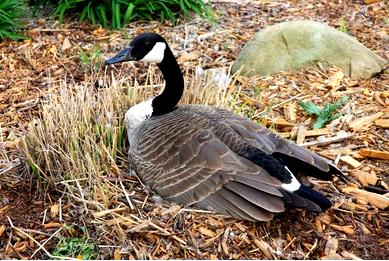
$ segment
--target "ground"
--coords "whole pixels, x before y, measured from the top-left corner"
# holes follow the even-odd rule
[[[162,32],[169,42],[185,72],[190,73],[202,69],[228,69],[244,44],[257,31],[269,25],[289,20],[308,19],[325,22],[352,35],[383,58],[389,60],[388,30],[389,26],[388,7],[385,1],[309,1],[300,2],[240,1],[211,1],[218,18],[216,24],[197,17],[172,27],[168,23],[150,22],[137,22],[120,31],[109,31],[96,27],[69,22],[62,24],[42,18],[29,21],[26,32],[30,39],[20,42],[0,41],[0,156],[0,258],[49,258],[61,237],[75,238],[85,236],[95,245],[100,258],[132,258],[241,259],[272,258],[389,259],[389,217],[386,197],[378,194],[388,193],[388,160],[377,159],[361,155],[361,149],[388,151],[389,130],[379,126],[375,120],[389,118],[389,75],[387,70],[369,80],[350,80],[337,69],[320,66],[300,71],[250,79],[238,76],[237,81],[242,89],[232,109],[268,126],[288,138],[297,132],[297,140],[316,152],[338,162],[341,169],[349,176],[351,183],[312,181],[315,188],[327,195],[335,202],[334,207],[324,213],[318,214],[295,210],[277,216],[273,221],[262,223],[240,221],[205,212],[162,203],[133,177],[114,174],[104,177],[129,191],[109,197],[108,212],[93,210],[89,214],[76,199],[67,194],[63,187],[56,189],[45,185],[27,170],[20,146],[30,123],[41,117],[42,104],[47,103],[50,97],[61,92],[59,82],[70,79],[74,83],[99,85],[95,75],[108,78],[118,70],[101,71],[97,65],[101,56],[106,58],[116,52],[134,36],[143,31]],[[298,100],[310,100],[319,105],[334,102],[346,95],[350,97],[342,109],[344,116],[317,135],[309,131],[312,127],[312,120],[297,104]],[[142,83],[148,76],[145,64],[138,67],[125,67],[119,73],[133,75]],[[321,145],[319,136],[334,137],[340,130],[353,134],[347,138]],[[350,156],[362,164],[356,164],[339,156]],[[124,160],[118,172],[128,173]],[[129,208],[127,196],[133,201],[133,208]],[[377,193],[365,195],[366,189]],[[376,116],[372,121],[363,117]],[[358,123],[354,119],[365,119]],[[77,257],[87,257],[82,253]]]

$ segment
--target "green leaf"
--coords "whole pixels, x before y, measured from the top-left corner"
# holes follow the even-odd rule
[[[28,17],[29,15],[27,7],[24,1],[16,0],[0,0],[0,40],[7,38],[14,40],[25,39],[26,37],[17,33],[17,31],[23,27],[22,19]]]
[[[309,101],[305,103],[302,101],[300,101],[299,104],[305,112],[306,112],[310,115],[319,115],[320,111],[320,108],[315,105],[315,104],[310,101]]]
[[[206,16],[210,18],[211,13],[205,4],[203,0],[116,0],[57,0],[35,0],[35,10],[41,5],[53,4],[54,8],[53,17],[58,18],[61,22],[67,16],[73,17],[75,13],[78,17],[79,21],[88,21],[91,23],[97,23],[105,27],[120,28],[132,21],[134,18],[151,20],[156,19],[162,20],[167,19],[175,23],[180,16],[189,16],[190,12],[195,12],[202,16]],[[21,1],[19,0],[6,0],[9,1]]]
[[[333,114],[335,111],[339,109],[341,105],[342,105],[348,100],[348,96],[343,96],[340,100],[333,104],[331,103],[327,104],[321,109],[313,103],[309,101],[305,103],[301,101],[299,104],[303,109],[306,112],[310,115],[312,115],[316,116],[316,120],[314,124],[313,123],[313,128],[315,129],[323,127],[327,122],[334,120],[338,118],[343,114],[341,113]]]
[[[114,12],[116,24],[116,28],[120,28],[122,27],[121,24],[121,18],[120,5],[119,3],[115,3],[114,8]]]
[[[133,16],[133,11],[135,7],[132,3],[130,4],[129,4],[125,13],[124,18],[124,23],[126,24],[128,23],[132,20]]]
[[[328,120],[329,119],[323,118],[318,117],[313,125],[313,129],[318,129],[323,127]]]
[[[99,4],[99,6],[97,8],[97,12],[96,12],[100,23],[103,27],[107,27],[108,25],[108,20],[106,14],[106,9],[104,5],[103,4]]]

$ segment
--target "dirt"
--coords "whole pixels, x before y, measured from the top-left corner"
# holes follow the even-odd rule
[[[9,223],[8,217],[12,220],[13,226],[30,231],[31,236],[42,243],[63,225],[88,226],[96,244],[113,245],[122,250],[121,258],[187,258],[208,259],[216,257],[221,258],[245,259],[268,258],[255,243],[255,239],[267,242],[279,254],[273,257],[282,258],[317,259],[327,255],[325,249],[331,238],[339,241],[336,253],[347,252],[364,259],[389,259],[389,225],[388,212],[367,204],[362,204],[366,211],[344,209],[340,203],[324,214],[315,214],[302,211],[293,211],[279,215],[271,222],[257,223],[239,221],[210,214],[186,212],[177,215],[161,213],[141,186],[134,189],[140,202],[137,206],[140,214],[188,242],[185,248],[161,230],[131,230],[122,242],[115,241],[118,235],[108,235],[94,230],[94,219],[87,219],[76,205],[64,199],[62,221],[58,215],[51,216],[51,209],[63,195],[59,192],[36,186],[36,180],[27,177],[20,167],[3,173],[0,182],[0,232],[2,224],[6,229],[0,235],[0,257],[27,258],[38,248],[32,241],[16,233]],[[389,59],[387,5],[381,0],[369,5],[361,1],[310,1],[286,3],[259,1],[248,3],[214,3],[214,7],[219,16],[218,24],[214,25],[197,18],[172,29],[168,23],[140,22],[131,24],[126,30],[131,37],[144,30],[163,32],[176,51],[182,66],[191,70],[200,62],[204,69],[221,67],[231,64],[242,46],[255,32],[268,25],[288,20],[309,19],[325,22],[337,28],[341,17],[347,21],[348,32],[384,58]],[[40,104],[50,94],[56,94],[59,81],[67,78],[79,83],[89,80],[90,71],[97,70],[80,62],[80,50],[91,53],[95,45],[99,47],[105,57],[115,52],[128,42],[124,31],[110,32],[101,28],[69,22],[59,25],[42,18],[32,21],[26,31],[31,38],[23,42],[0,41],[0,107],[1,145],[11,161],[21,156],[16,145],[27,131],[27,126],[34,118],[39,116]],[[302,92],[310,95],[314,101],[332,102],[336,97],[327,97],[328,90],[314,89],[313,84],[323,85],[336,70],[315,70],[292,73],[280,73],[257,82],[264,90],[257,107],[260,111],[275,103]],[[350,87],[348,79],[342,79],[339,91],[352,90],[352,106],[359,108],[362,115],[387,110],[388,104],[379,105],[373,92],[381,93],[389,90],[389,77],[387,71],[370,80],[358,81],[357,86]],[[323,147],[311,147],[316,151],[321,152],[332,148],[362,146],[388,151],[389,131],[373,126],[364,131],[357,132],[353,139]],[[360,159],[363,163],[361,169],[374,173],[385,182],[389,183],[389,161],[369,159]],[[336,202],[357,204],[355,198],[340,192],[345,185],[337,182],[334,187],[327,184],[320,185],[320,189]],[[145,65],[137,69],[129,68],[123,72],[136,74],[139,79],[145,79]],[[112,259],[114,255],[113,249],[101,247],[99,257]],[[200,233],[199,227],[204,227],[220,236],[213,239]],[[270,118],[285,117],[281,107],[268,112]],[[298,123],[310,123],[309,117],[299,109]],[[54,237],[44,246],[49,251],[54,248],[58,238]],[[186,50],[181,50],[186,32],[190,40]],[[0,171],[7,166],[8,161],[0,157]],[[242,92],[253,98],[252,85]],[[351,225],[353,233],[338,230]],[[277,128],[278,132],[289,132],[291,127]],[[47,258],[41,250],[34,258]],[[343,169],[349,174],[352,170],[342,164]],[[356,178],[352,177],[354,185],[361,187]],[[193,54],[195,58],[184,57],[186,52]],[[229,252],[223,249],[223,241],[228,245]],[[114,225],[104,227],[106,231],[113,230]],[[70,46],[64,47],[65,39],[70,42]],[[43,224],[53,224],[52,228],[46,228]],[[204,37],[203,42],[196,39],[200,36]],[[332,218],[327,225],[326,217]],[[112,209],[118,205],[112,202]],[[322,230],[318,230],[318,222]]]
[[[24,229],[30,230],[43,231],[45,230],[42,224],[44,211],[47,210],[50,204],[42,198],[42,194],[37,194],[36,191],[32,190],[29,184],[24,180],[17,181],[13,183],[1,180],[0,185],[1,188],[0,193],[0,224],[9,224],[9,220],[10,218],[14,226]],[[24,253],[19,255],[11,248],[7,247],[8,244],[15,245],[17,242],[17,238],[10,233],[12,229],[8,225],[7,230],[8,233],[4,233],[0,238],[0,247],[4,252],[6,259],[13,257],[28,257],[33,253],[34,247],[27,249]],[[40,254],[36,257],[42,257]],[[8,234],[11,237],[7,237]]]

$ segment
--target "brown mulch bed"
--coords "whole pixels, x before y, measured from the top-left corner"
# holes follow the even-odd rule
[[[125,239],[119,242],[109,231],[110,227],[106,226],[107,234],[94,231],[93,222],[67,198],[61,201],[61,215],[56,212],[61,194],[55,191],[42,191],[21,167],[16,144],[26,132],[28,123],[35,117],[39,117],[40,104],[49,93],[57,93],[58,81],[70,79],[74,82],[89,82],[91,72],[95,73],[100,69],[82,61],[80,52],[92,53],[97,48],[105,57],[117,51],[135,35],[143,31],[162,32],[174,49],[180,63],[185,70],[194,71],[197,66],[207,69],[227,67],[232,63],[242,47],[255,32],[267,26],[283,21],[305,19],[325,22],[337,28],[341,17],[347,22],[348,33],[389,61],[388,8],[383,0],[366,5],[363,1],[311,1],[273,2],[267,1],[217,2],[212,4],[219,18],[215,25],[197,17],[174,27],[156,22],[135,22],[124,30],[111,32],[100,28],[72,23],[58,24],[42,19],[32,20],[26,32],[30,39],[22,42],[0,41],[0,145],[7,154],[0,156],[0,258],[29,258],[39,246],[31,238],[11,227],[10,218],[14,226],[22,229],[41,244],[64,225],[87,226],[90,238],[98,247],[100,258],[123,258],[250,259],[265,258],[300,259],[337,258],[389,259],[389,213],[377,207],[377,197],[367,198],[359,192],[350,192],[350,188],[388,192],[389,176],[389,161],[362,156],[363,149],[389,152],[389,130],[364,117],[379,114],[381,119],[389,118],[389,70],[369,80],[351,80],[339,73],[339,69],[317,67],[291,73],[278,73],[272,76],[241,80],[243,88],[238,106],[254,120],[265,124],[286,137],[296,136],[300,143],[310,143],[309,148],[338,162],[344,172],[348,174],[353,184],[314,182],[314,186],[336,202],[334,208],[322,214],[314,214],[296,210],[279,215],[271,222],[259,223],[240,221],[194,210],[186,210],[174,205],[158,208],[159,203],[138,184],[131,187],[139,217],[150,220],[126,229]],[[296,105],[299,99],[310,100],[320,105],[335,101],[346,95],[350,97],[344,108],[345,115],[322,132],[322,136],[333,137],[340,131],[351,133],[352,137],[324,145],[318,144],[319,138],[308,133],[313,121]],[[135,75],[141,80],[147,70],[145,65],[138,68],[128,67],[122,71]],[[43,246],[50,252],[58,240],[55,235]],[[354,128],[352,123],[355,118],[367,119]],[[41,249],[33,258],[47,257]],[[350,162],[349,156],[360,163]],[[126,201],[123,194],[118,201]],[[289,104],[280,104],[290,98]],[[71,237],[79,234],[67,232]],[[288,115],[291,110],[295,117]],[[258,86],[260,93],[254,91]]]

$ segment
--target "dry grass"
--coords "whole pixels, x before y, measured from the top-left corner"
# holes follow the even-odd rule
[[[159,91],[163,85],[162,77],[156,71],[157,69],[151,66],[142,84],[129,76],[124,76],[121,71],[104,76],[109,88],[96,89],[92,84],[78,85],[67,82],[60,82],[59,93],[50,95],[42,106],[40,118],[30,123],[28,133],[23,141],[21,151],[27,173],[36,181],[37,189],[43,192],[50,188],[61,192],[64,197],[61,203],[70,205],[80,213],[79,218],[85,222],[87,226],[97,233],[93,240],[97,244],[111,245],[128,240],[128,229],[135,231],[145,228],[145,223],[165,235],[169,233],[145,218],[148,214],[144,207],[148,200],[148,195],[135,177],[125,174],[129,172],[126,159],[126,132],[123,125],[123,117],[126,111],[131,105],[141,102]],[[231,103],[229,98],[237,95],[239,89],[236,83],[236,77],[230,77],[230,83],[225,88],[215,85],[215,72],[208,71],[203,75],[199,76],[194,73],[187,73],[185,93],[181,103],[185,104],[192,103],[210,104],[221,107],[227,107]]]

